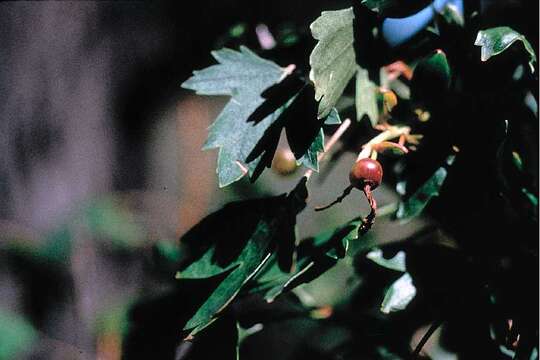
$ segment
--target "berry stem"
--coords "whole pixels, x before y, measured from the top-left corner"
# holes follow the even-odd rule
[[[371,186],[368,184],[366,184],[363,189],[363,191],[367,199],[370,206],[371,210],[367,217],[363,219],[363,223],[359,229],[359,233],[362,234],[366,233],[373,225],[375,220],[377,208],[377,203],[371,191]]]
[[[382,132],[376,136],[371,139],[370,141],[363,145],[363,150],[358,154],[357,161],[361,159],[370,157],[372,153],[372,147],[377,144],[397,138],[403,135],[408,135],[411,131],[410,127],[406,126],[398,126],[390,125]]]
[[[325,206],[319,207],[317,207],[313,210],[318,211],[326,210],[334,205],[339,203],[343,201],[343,199],[347,197],[350,193],[354,187],[353,185],[349,185],[348,187],[344,189],[343,193],[337,199],[331,203]]]
[[[343,121],[339,127],[330,138],[326,144],[324,152],[320,153],[318,156],[318,161],[321,162],[325,156],[331,149],[335,144],[341,137],[349,127],[351,124],[351,120],[348,118]],[[309,169],[305,172],[304,176],[309,180],[313,173],[313,169]]]

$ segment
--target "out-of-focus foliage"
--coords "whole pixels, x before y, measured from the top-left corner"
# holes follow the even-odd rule
[[[0,359],[12,359],[21,357],[28,351],[36,340],[38,335],[35,329],[28,320],[21,316],[18,316],[11,312],[3,310],[0,313]]]

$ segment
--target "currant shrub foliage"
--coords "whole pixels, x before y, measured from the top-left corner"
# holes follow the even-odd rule
[[[180,239],[176,265],[178,286],[198,290],[176,330],[196,348],[219,337],[224,345],[223,357],[249,353],[249,344],[264,336],[265,328],[289,329],[293,320],[295,332],[276,332],[302,347],[282,358],[303,358],[307,354],[326,359],[407,359],[418,356],[423,342],[414,350],[410,341],[418,327],[431,325],[428,337],[442,324],[442,347],[460,358],[507,359],[538,359],[538,165],[538,86],[536,51],[538,39],[528,39],[510,24],[499,23],[473,1],[450,1],[354,0],[351,8],[323,12],[309,27],[316,44],[309,55],[309,68],[276,63],[243,46],[238,50],[225,48],[212,52],[217,64],[195,72],[182,86],[201,95],[229,95],[229,100],[210,128],[204,149],[218,149],[217,172],[220,187],[228,186],[247,175],[253,183],[272,163],[282,131],[298,165],[305,166],[306,176],[300,176],[296,187],[283,195],[230,203],[205,218]],[[348,127],[338,116],[355,119],[340,140],[340,148],[325,159],[332,163],[345,151],[359,152],[358,158],[381,156],[387,185],[394,185],[402,200],[378,210],[401,225],[422,214],[430,217],[432,225],[399,242],[378,247],[367,234],[375,215],[377,192],[370,200],[372,215],[351,214],[350,221],[313,237],[301,238],[295,229],[298,213],[314,210],[307,205],[311,178],[316,178],[325,150],[325,138]],[[350,286],[356,290],[337,306],[329,310],[305,296],[304,286],[316,287],[318,277],[343,263],[354,269],[360,281]],[[394,37],[389,28],[401,20],[404,34],[415,27],[419,28],[407,38]],[[426,27],[413,23],[420,12],[431,15]],[[335,339],[335,343],[303,337],[302,332]],[[300,34],[298,43],[311,43]],[[276,44],[286,50],[290,43]]]

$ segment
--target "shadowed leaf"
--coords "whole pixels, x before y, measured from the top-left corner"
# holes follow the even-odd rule
[[[431,0],[362,0],[362,4],[367,7],[371,10],[377,13],[382,17],[401,18],[406,17],[415,13],[427,6],[433,1]]]
[[[305,186],[306,178],[302,178],[296,188],[287,195],[232,203],[205,218],[184,236],[180,240],[184,257],[181,263],[182,270],[177,274],[177,279],[200,279],[209,278],[221,274],[224,278],[186,324],[184,329],[194,334],[206,327],[236,296],[242,288],[264,265],[273,253],[277,256],[279,266],[282,271],[290,271],[293,264],[295,245],[295,234],[296,216],[305,206],[307,191]]]
[[[322,130],[323,124],[336,124],[340,123],[339,115],[334,107],[324,119],[317,119],[317,104],[314,98],[314,88],[306,85],[289,100],[280,98],[288,102],[279,112],[279,116],[265,132],[245,161],[250,162],[258,159],[258,163],[251,177],[252,182],[260,176],[265,167],[270,168],[273,156],[277,147],[282,130],[284,129],[290,147],[299,165],[303,165],[318,172],[318,162],[317,157],[320,152],[324,151],[324,134]],[[275,98],[271,97],[255,111],[250,121],[256,121],[267,112],[277,105],[277,94]],[[273,88],[280,89],[281,83],[269,89],[265,95],[271,96],[275,93],[281,93]],[[260,110],[266,106],[266,110]]]
[[[399,219],[410,219],[419,215],[424,209],[432,198],[439,195],[439,191],[445,181],[448,171],[443,165],[413,194],[407,199],[399,204],[396,216]],[[447,160],[447,165],[451,165],[454,156],[450,156]],[[402,189],[398,189],[398,193],[402,193]],[[398,186],[404,186],[401,182]]]
[[[228,95],[232,97],[210,128],[208,138],[203,149],[219,148],[217,171],[220,187],[226,186],[238,180],[248,173],[253,173],[260,159],[256,159],[246,166],[244,161],[268,128],[278,117],[279,109],[259,120],[255,126],[247,121],[252,113],[264,102],[264,98],[260,95],[264,90],[277,83],[286,75],[286,70],[272,62],[259,57],[245,47],[241,47],[239,52],[225,48],[212,53],[219,63],[199,71],[195,71],[192,77],[181,85],[185,88],[195,90],[197,94],[210,95]]]
[[[320,234],[313,238],[309,238],[302,241],[298,247],[298,258],[295,270],[292,274],[288,274],[281,271],[275,264],[275,259],[271,259],[256,277],[256,282],[251,289],[252,292],[264,292],[265,299],[270,302],[283,293],[291,290],[300,285],[311,281],[323,274],[345,256],[350,241],[358,238],[358,230],[362,222],[359,217],[334,230],[327,231]]]

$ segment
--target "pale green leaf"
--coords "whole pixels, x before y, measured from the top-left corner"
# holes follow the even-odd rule
[[[355,97],[357,120],[360,121],[364,115],[368,116],[373,127],[377,124],[378,118],[377,93],[377,86],[369,79],[367,70],[365,70],[359,67],[356,76],[356,82]]]
[[[535,72],[534,65],[537,60],[536,55],[532,46],[525,36],[506,26],[502,26],[479,31],[474,45],[481,46],[481,60],[486,61],[493,56],[500,54],[517,41],[521,41],[529,57],[529,65],[532,72]]]
[[[319,41],[310,55],[309,62],[311,67],[310,78],[313,82],[316,90],[315,99],[319,102],[318,117],[322,118],[328,115],[337,102],[357,68],[354,49],[353,22],[354,16],[352,8],[342,10],[322,12],[320,17],[310,25],[312,36]]]
[[[386,292],[380,308],[381,312],[388,314],[388,313],[397,311],[405,309],[408,304],[412,301],[416,294],[416,289],[414,285],[411,277],[409,273],[406,273],[399,278],[388,288]]]

